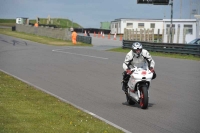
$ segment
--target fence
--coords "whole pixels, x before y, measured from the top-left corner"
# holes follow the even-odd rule
[[[154,42],[154,29],[139,29],[141,30],[137,29],[133,30],[135,29],[124,29],[124,40],[142,41]]]
[[[126,29],[125,27],[124,32],[124,40],[140,41],[155,42],[159,42],[163,43],[164,42],[169,43],[171,39],[170,28],[162,29],[140,29],[142,28],[136,29]],[[183,28],[181,31],[180,27],[176,28],[178,29],[172,28],[172,42],[175,43],[185,43],[187,41],[187,37],[193,37],[192,32],[196,32],[189,28]]]
[[[195,55],[200,56],[200,45],[183,44],[169,43],[163,43],[147,42],[141,42],[143,46],[143,48],[148,50],[149,51],[158,52],[171,53],[182,54]],[[131,48],[132,44],[137,41],[123,40],[122,48]]]
[[[82,36],[78,35],[77,38],[77,42],[81,42],[89,44],[92,44],[92,38],[88,36]]]

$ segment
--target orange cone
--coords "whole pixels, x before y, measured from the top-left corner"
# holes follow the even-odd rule
[[[114,35],[114,40],[116,40],[116,32]]]
[[[108,39],[110,39],[110,34],[108,34]]]
[[[123,39],[123,36],[121,34],[120,36],[120,41],[124,40]]]
[[[104,32],[102,35],[102,38],[104,38]]]

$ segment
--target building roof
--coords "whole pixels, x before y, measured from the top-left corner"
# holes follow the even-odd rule
[[[15,17],[18,18],[29,19],[27,17]]]
[[[170,19],[152,19],[138,18],[120,18],[116,19],[113,21],[110,22],[116,22],[124,20],[127,21],[153,21],[156,22],[154,21],[163,22],[168,22],[172,20]],[[194,19],[172,19],[173,22],[195,22],[198,20]]]
[[[173,22],[186,22],[184,21],[191,22],[196,22],[196,19],[172,19]],[[163,19],[163,21],[171,21],[171,19]]]
[[[163,20],[161,19],[153,19],[141,18],[117,18],[119,19],[114,19],[117,20],[127,19],[130,20]]]

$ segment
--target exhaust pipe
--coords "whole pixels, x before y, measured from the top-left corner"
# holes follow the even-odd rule
[[[136,101],[137,101],[138,103],[139,99],[138,95],[132,92],[130,92],[130,96]]]

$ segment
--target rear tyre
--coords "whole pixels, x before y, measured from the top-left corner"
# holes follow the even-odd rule
[[[144,86],[140,88],[140,107],[143,109],[147,109],[148,107],[148,99],[149,101],[148,96],[148,88],[145,86]]]

